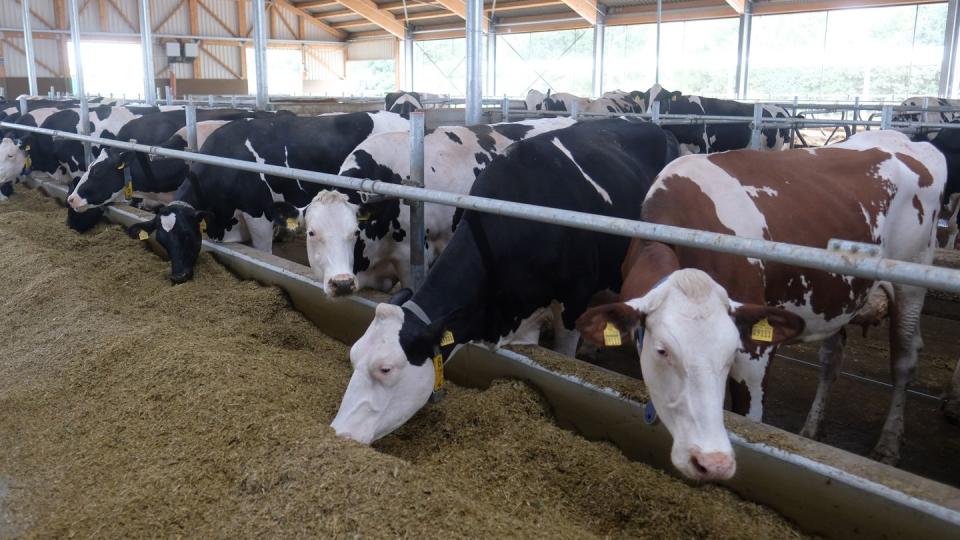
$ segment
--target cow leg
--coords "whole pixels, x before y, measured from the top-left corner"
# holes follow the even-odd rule
[[[812,439],[816,439],[823,421],[827,401],[831,386],[836,381],[842,364],[844,347],[846,343],[846,333],[843,329],[826,339],[821,345],[819,353],[821,368],[819,382],[814,400],[800,435]]]
[[[740,384],[740,389],[731,394],[733,412],[744,415],[753,420],[761,422],[763,414],[763,403],[765,391],[765,379],[770,360],[776,351],[776,347],[766,347],[756,355],[742,351],[736,353],[733,366],[730,373],[730,378],[735,382]],[[733,385],[735,391],[738,385]]]
[[[273,221],[265,217],[254,217],[244,214],[244,217],[251,240],[251,244],[255,249],[269,253],[272,253],[273,233]]]
[[[894,284],[894,299],[891,312],[890,340],[891,368],[893,383],[893,394],[889,411],[878,442],[872,453],[873,458],[885,463],[894,464],[899,460],[899,448],[904,428],[904,410],[906,399],[906,388],[912,377],[917,361],[918,352],[922,345],[919,323],[926,289],[918,287]]]
[[[944,401],[942,407],[945,418],[950,422],[956,424],[960,424],[960,362],[959,360],[953,374],[952,381],[944,397]]]

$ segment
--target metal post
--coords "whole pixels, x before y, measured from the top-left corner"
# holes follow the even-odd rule
[[[593,58],[593,96],[598,99],[603,93],[604,57],[605,52],[604,48],[605,34],[605,14],[598,14],[596,23],[594,27]]]
[[[751,2],[748,0],[744,2],[744,13],[741,15],[739,23],[738,46],[738,53],[735,86],[736,84],[735,93],[737,99],[742,99],[746,98],[748,81],[750,47],[752,24],[752,9]]]
[[[198,151],[197,132],[197,122],[196,107],[192,102],[188,102],[185,109],[185,122],[187,130],[187,147],[192,151]]]
[[[657,0],[656,7],[656,36],[655,59],[655,83],[659,85],[660,79],[660,57],[661,35],[662,11],[662,0]]]
[[[656,100],[652,102],[650,109],[651,113],[651,122],[656,125],[661,125],[660,113],[661,114],[660,100]]]
[[[580,105],[579,101],[574,100],[571,104],[569,113],[572,120],[577,120],[580,112]]]
[[[496,95],[496,64],[497,54],[496,50],[497,44],[497,33],[495,29],[496,19],[492,19],[489,23],[489,30],[487,35],[486,74],[487,89],[486,94],[491,97]]]
[[[466,35],[466,83],[465,106],[465,122],[467,126],[475,125],[481,123],[482,102],[481,52],[483,5],[483,0],[467,0]]]
[[[763,107],[759,102],[754,105],[754,110],[752,126],[750,148],[756,150],[761,148],[761,127]]]
[[[403,81],[406,91],[414,91],[414,67],[413,63],[414,49],[414,43],[412,30],[408,27],[405,32],[404,43],[404,56],[403,60],[404,68],[403,75],[404,73]]]
[[[256,110],[266,110],[268,102],[267,68],[266,63],[266,47],[265,4],[264,0],[253,0],[253,34],[254,56],[256,83]]]
[[[164,87],[165,102],[167,106],[173,106],[174,97],[172,92],[172,88],[168,85]]]
[[[49,99],[53,99],[55,96],[55,90],[54,86],[50,86],[48,93],[48,97]]]
[[[791,125],[790,132],[790,148],[793,149],[795,140],[798,132],[796,125]],[[795,95],[793,98],[792,111],[791,117],[796,118],[798,114],[798,96]]]
[[[504,95],[501,106],[502,114],[502,122],[510,122],[510,101],[508,97]]]
[[[890,129],[893,116],[892,105],[884,105],[882,109],[881,119],[881,123],[880,130],[886,130]]]
[[[860,101],[859,96],[854,97],[854,103],[852,115],[852,120],[855,122],[860,119],[860,107],[859,103]],[[851,131],[851,134],[856,134],[858,130],[857,124],[853,124]]]
[[[211,94],[209,94],[207,99],[209,108],[213,108],[214,106],[214,96]]]
[[[71,37],[73,48],[75,71],[76,79],[74,91],[79,97],[80,101],[80,134],[85,135],[89,135],[89,110],[84,85],[80,40],[78,0],[69,0],[69,17]],[[90,142],[83,142],[84,149],[85,167],[89,165],[92,161],[92,148]]]
[[[956,66],[958,58],[958,46],[960,46],[960,0],[949,0],[947,17],[945,28],[944,47],[940,75],[939,93],[940,97],[952,97],[954,84],[956,76]]]
[[[147,106],[156,106],[156,94],[155,89],[153,49],[152,25],[150,9],[150,0],[139,0],[139,7],[140,33],[141,38],[142,60],[143,71],[144,95]]]
[[[415,201],[407,199],[410,209],[410,217],[411,231],[410,238],[411,288],[415,291],[419,289],[425,278],[425,226],[424,205],[423,201]],[[410,176],[407,185],[424,188],[424,112],[417,111],[410,114]]]
[[[28,114],[28,109],[27,98],[24,96],[20,96],[18,102],[19,100],[19,104],[20,114],[24,115]]]
[[[39,94],[37,80],[36,62],[34,48],[31,23],[30,0],[21,0],[24,44],[24,52],[26,60],[27,75],[29,91],[29,95],[36,96]]]

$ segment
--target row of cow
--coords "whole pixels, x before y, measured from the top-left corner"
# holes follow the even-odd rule
[[[691,479],[718,479],[731,477],[736,465],[722,419],[723,396],[730,377],[734,409],[761,421],[767,368],[778,344],[791,340],[824,340],[825,373],[804,432],[814,437],[822,419],[827,389],[840,364],[844,329],[871,301],[890,292],[894,398],[876,453],[889,462],[897,459],[903,427],[903,400],[919,347],[918,319],[924,291],[914,287],[890,287],[818,271],[468,211],[427,204],[425,241],[431,271],[416,294],[404,289],[376,310],[375,320],[350,351],[354,372],[333,425],[339,434],[368,443],[398,428],[424,405],[437,388],[436,368],[460,343],[530,338],[523,323],[549,307],[559,311],[560,348],[570,355],[576,350],[578,328],[591,342],[636,342],[642,368],[660,418],[674,437],[672,462]],[[645,122],[622,118],[575,122],[564,117],[501,124],[437,128],[425,137],[425,183],[427,188],[818,247],[835,237],[880,245],[885,257],[929,264],[948,171],[945,159],[936,149],[895,132],[867,132],[828,148],[779,152],[737,151],[687,156],[675,131]],[[366,287],[387,291],[409,284],[409,209],[395,200],[367,202],[354,190],[337,190],[285,178],[196,163],[188,167],[174,160],[149,160],[137,154],[104,147],[93,164],[73,181],[67,204],[81,217],[119,199],[142,196],[162,203],[152,221],[129,228],[134,237],[154,236],[170,256],[173,282],[191,279],[203,234],[220,241],[250,240],[257,249],[271,250],[275,224],[294,220],[305,231],[309,263],[328,294],[338,297]],[[199,122],[202,154],[398,183],[409,177],[408,120],[390,111],[312,116],[219,111]],[[117,107],[91,113],[92,126],[121,139],[183,149],[182,111],[121,111]],[[82,155],[56,150],[59,142],[10,131],[0,160],[24,154],[52,174],[82,166]],[[590,307],[603,291],[619,291],[621,302]],[[237,113],[241,118],[209,117]]]

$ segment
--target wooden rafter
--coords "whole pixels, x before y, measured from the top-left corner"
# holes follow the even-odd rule
[[[732,8],[739,14],[743,14],[745,7],[745,0],[726,0],[726,3]]]
[[[101,32],[107,32],[109,27],[109,15],[107,9],[107,5],[106,0],[98,0],[99,25]]]
[[[437,0],[437,3],[441,5],[453,13],[465,20],[466,18],[466,5],[464,0]],[[485,33],[489,31],[489,21],[486,16],[481,17],[482,23],[482,31]]]
[[[84,0],[83,5],[82,3],[78,10],[78,14],[82,14],[87,8],[91,2],[91,0]]]
[[[158,32],[185,4],[185,0],[180,0],[167,14],[167,15],[160,20],[153,29],[153,31]]]
[[[597,5],[596,0],[563,0],[563,3],[569,7],[588,22],[591,25],[595,25],[597,20]]]
[[[201,43],[199,46],[200,50],[237,79],[242,79],[241,75],[237,73],[234,69],[229,66],[218,57],[214,53],[207,49],[205,44]]]
[[[398,38],[404,38],[405,32],[405,26],[395,18],[393,14],[385,10],[379,9],[377,5],[370,0],[337,0],[340,4],[368,20],[372,23],[382,28]]]
[[[302,9],[308,9],[326,7],[335,5],[339,4],[337,0],[317,0],[313,1],[301,2],[296,6]]]
[[[344,29],[355,28],[359,27],[368,26],[375,23],[363,18],[362,19],[333,23],[331,23],[332,26],[339,29]]]
[[[485,8],[486,12],[495,14],[507,11],[511,11],[550,6],[559,5],[563,4],[562,0],[516,0],[507,2],[498,2],[495,6],[491,5]]]
[[[118,5],[115,0],[107,0],[107,3],[116,11],[118,16],[125,22],[125,24],[135,32],[139,31],[139,26],[131,21]]]
[[[67,61],[67,46],[63,34],[57,34],[56,40],[57,44],[58,63],[61,68],[57,75],[66,76],[69,72],[69,67]],[[66,0],[54,0],[54,16],[57,29],[64,30],[68,28],[68,24],[66,12]]]
[[[197,4],[199,8],[203,9],[212,19],[225,30],[229,33],[235,37],[239,36],[223,19],[207,6],[203,0],[197,0]],[[239,5],[240,4],[238,1],[238,10],[241,9]]]
[[[249,35],[246,10],[246,0],[237,1],[237,34],[242,37]],[[239,50],[240,69],[241,79],[247,79],[247,69],[246,46],[241,43]]]
[[[297,32],[289,22],[284,14],[276,10],[276,16],[280,21],[287,29],[294,38],[302,39]]]
[[[432,19],[457,16],[457,15],[446,10],[433,10],[431,11],[424,11],[410,14],[406,17],[402,14],[395,15],[395,18],[399,21],[411,21],[428,20]]]
[[[312,15],[301,8],[293,5],[287,0],[274,0],[273,5],[305,18],[307,22],[330,34],[336,38],[341,40],[346,38],[347,34],[343,31],[332,27]]]
[[[198,4],[199,0],[187,0],[189,19],[189,27],[191,35],[196,36],[199,32],[199,12]],[[202,62],[199,55],[192,61],[193,69],[193,76],[196,80],[202,78]]]

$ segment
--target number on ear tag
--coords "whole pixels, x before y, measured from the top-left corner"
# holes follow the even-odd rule
[[[138,234],[138,239],[142,241],[145,241],[149,239],[149,234],[145,231],[144,230],[140,230]]]
[[[774,337],[774,328],[769,323],[767,319],[763,318],[752,327],[751,334],[751,339],[757,341],[772,342]]]
[[[202,219],[200,223],[200,229],[201,233],[206,233],[207,229],[207,225],[205,219]]]
[[[608,347],[617,347],[622,345],[622,343],[619,329],[610,322],[607,323],[603,331],[604,345]]]
[[[447,346],[455,343],[455,339],[453,333],[448,330],[444,332],[440,342],[440,346]]]
[[[435,376],[434,393],[440,390],[443,384],[444,379],[444,375],[443,358],[441,354],[438,354],[433,357],[433,362],[435,370]]]
[[[132,181],[126,183],[123,189],[123,195],[128,199],[132,198],[133,196],[133,190]]]
[[[297,218],[287,218],[286,221],[286,225],[287,229],[291,231],[295,231],[297,230],[299,226],[299,222]]]

